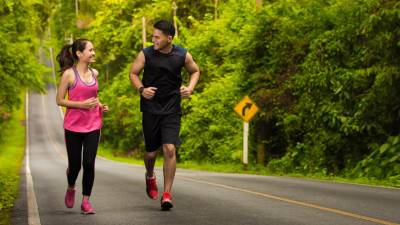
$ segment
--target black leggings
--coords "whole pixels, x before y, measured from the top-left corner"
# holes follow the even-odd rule
[[[83,171],[82,188],[83,186],[82,194],[90,197],[94,181],[95,171],[94,172],[95,164],[95,160],[97,152],[100,135],[100,130],[97,130],[86,133],[82,133],[65,130],[65,139],[68,157],[68,173],[67,171],[68,184],[71,186],[75,185],[76,180],[81,168],[81,163],[82,161]],[[82,146],[83,148],[83,161],[81,160],[82,152]]]

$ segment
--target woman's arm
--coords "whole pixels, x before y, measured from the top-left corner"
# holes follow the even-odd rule
[[[61,78],[59,86],[57,92],[56,99],[57,105],[65,107],[74,108],[78,108],[87,109],[91,108],[96,107],[99,103],[97,98],[90,98],[84,101],[73,101],[66,99],[65,98],[66,95],[68,90],[69,85],[73,85],[74,81],[75,83],[75,78],[73,74],[71,69],[67,69],[63,74]]]

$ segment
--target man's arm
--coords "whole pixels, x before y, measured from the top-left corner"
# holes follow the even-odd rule
[[[131,67],[129,77],[133,88],[138,89],[141,87],[143,87],[143,85],[140,79],[139,80],[139,75],[141,71],[144,67],[145,63],[145,58],[142,50],[140,52],[134,61]]]
[[[182,86],[181,89],[181,95],[183,98],[187,98],[190,96],[194,89],[199,79],[200,75],[200,71],[198,66],[193,59],[192,55],[188,52],[187,51],[185,62],[185,67],[189,74],[190,74],[190,78],[189,85],[188,87]]]
[[[142,69],[144,68],[145,64],[145,57],[143,51],[141,51],[138,55],[136,59],[134,61],[131,68],[129,76],[131,83],[132,87],[140,91],[142,96],[146,98],[147,99],[151,99],[154,97],[156,89],[158,88],[152,87],[144,87],[143,84],[139,78],[139,75]]]

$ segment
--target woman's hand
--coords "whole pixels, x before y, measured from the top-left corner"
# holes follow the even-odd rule
[[[93,98],[86,99],[86,100],[82,102],[81,106],[83,107],[81,108],[88,109],[93,108],[97,106],[99,103],[99,102],[98,98],[92,97]]]
[[[108,106],[105,104],[101,104],[100,102],[100,107],[102,112],[105,113],[103,112],[108,112],[109,110]]]

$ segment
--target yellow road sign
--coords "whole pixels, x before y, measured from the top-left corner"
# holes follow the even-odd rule
[[[247,96],[245,96],[235,107],[234,109],[235,111],[244,121],[249,122],[256,114],[259,110],[259,109],[255,103]]]

